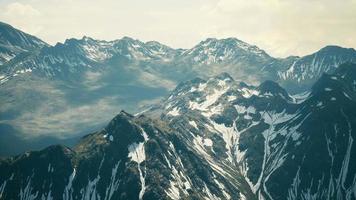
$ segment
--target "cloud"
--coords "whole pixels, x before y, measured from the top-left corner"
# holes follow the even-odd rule
[[[17,129],[26,134],[21,136],[26,139],[41,136],[53,136],[55,132],[55,137],[62,138],[72,137],[87,129],[94,129],[106,123],[117,113],[119,113],[120,109],[115,98],[105,97],[93,103],[80,106],[67,105],[65,102],[59,103],[61,105],[44,105],[39,109],[34,112],[26,112],[20,117],[13,121],[6,122],[9,123]]]
[[[12,2],[1,8],[2,5],[0,3],[0,18],[1,20],[6,22],[21,29],[22,30],[31,34],[38,34],[43,28],[42,26],[38,24],[38,22],[41,18],[42,16],[40,11],[36,9],[32,6],[28,4],[24,4],[19,2]]]
[[[143,71],[139,71],[136,73],[139,73],[139,82],[143,85],[154,88],[164,88],[168,90],[170,90],[174,88],[177,84],[177,83],[155,74]]]
[[[16,2],[8,4],[4,12],[4,15],[10,16],[11,15],[19,15],[24,17],[33,16],[39,16],[40,14],[40,12],[32,7],[31,5],[23,4],[22,4],[18,2]]]
[[[103,87],[105,85],[101,82],[100,81],[101,76],[102,78],[102,74],[99,72],[87,71],[84,75],[83,85],[89,90],[94,91],[92,90],[97,90]]]
[[[62,82],[52,81],[48,81],[44,79],[35,79],[28,81],[24,84],[20,83],[16,86],[16,91],[12,87],[4,89],[3,94],[15,94],[17,95],[3,96],[6,100],[2,99],[1,110],[4,116],[0,123],[10,125],[20,132],[18,137],[28,139],[45,136],[50,136],[64,139],[77,136],[84,133],[86,134],[92,131],[97,130],[104,126],[117,114],[124,108],[129,112],[134,113],[138,111],[149,103],[153,103],[158,101],[156,94],[150,95],[154,92],[166,92],[160,86],[164,84],[168,85],[172,83],[165,81],[161,83],[153,81],[159,79],[153,77],[148,73],[138,75],[139,77],[151,82],[150,84],[153,88],[148,87],[138,84],[123,83],[118,79],[113,80],[109,86],[105,88],[105,80],[101,79],[103,75],[99,72],[87,72],[84,77],[84,87],[76,87],[71,84],[66,84]],[[18,101],[18,99],[32,99],[29,101]],[[137,98],[137,94],[142,92],[141,98]],[[12,113],[18,113],[18,115],[12,115]],[[154,87],[156,84],[158,88]]]
[[[356,4],[354,0],[343,0],[339,1],[325,0],[314,0],[310,1],[302,0],[253,0],[249,1],[237,0],[219,0],[208,6],[202,7],[202,11],[206,13],[206,20],[215,25],[210,28],[210,34],[215,37],[219,37],[237,36],[248,42],[256,44],[265,49],[274,56],[287,56],[292,54],[303,55],[313,52],[328,44],[333,44],[351,47],[356,47],[356,40],[349,36],[356,34],[356,30],[354,26],[356,23]]]

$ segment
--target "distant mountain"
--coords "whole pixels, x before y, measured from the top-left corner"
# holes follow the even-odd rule
[[[96,130],[100,127],[104,127],[111,117],[123,109],[134,113],[168,95],[178,83],[199,77],[205,79],[227,71],[233,79],[244,82],[250,85],[258,85],[267,80],[271,80],[276,82],[292,94],[309,91],[311,87],[324,72],[332,73],[338,64],[349,61],[355,61],[355,50],[338,47],[327,47],[312,55],[303,57],[289,57],[284,59],[274,58],[258,47],[246,43],[235,38],[219,39],[210,38],[201,42],[190,49],[175,49],[155,41],[145,42],[127,37],[111,41],[96,40],[89,37],[84,37],[80,39],[70,39],[52,46],[48,45],[36,38],[2,23],[0,31],[1,37],[6,36],[7,39],[1,39],[0,45],[6,46],[6,52],[18,52],[5,55],[13,55],[11,59],[0,64],[0,133],[0,140],[4,141],[8,138],[15,138],[26,144],[18,146],[25,147],[38,141],[51,141],[43,138],[58,138],[58,141],[65,141],[69,138],[76,138],[84,133]],[[7,152],[4,146],[0,151],[0,156]],[[18,148],[18,153],[23,151]]]
[[[300,58],[294,58],[292,62],[288,67],[283,70],[280,70],[278,73],[279,80],[284,83],[285,86],[291,89],[295,88],[299,91],[305,90],[305,88],[309,88],[317,79],[321,77],[323,73],[333,73],[339,65],[348,62],[356,62],[356,50],[352,48],[344,48],[336,46],[326,46],[317,52]]]
[[[37,50],[45,46],[49,46],[47,44],[41,40],[35,37],[25,33],[7,24],[0,22],[0,65],[1,65],[11,60],[15,57],[23,53],[29,53],[29,51],[32,51]]]
[[[108,41],[96,40],[86,36],[81,39],[68,39],[63,44],[59,43],[54,46],[49,46],[40,40],[2,23],[2,46],[14,48],[20,53],[32,49],[41,49],[41,51],[30,56],[23,56],[8,63],[4,63],[0,70],[1,82],[4,82],[12,77],[22,73],[32,72],[38,75],[58,79],[68,78],[76,80],[83,73],[90,71],[102,70],[104,65],[110,68],[114,65],[126,65],[130,63],[135,63],[151,76],[167,77],[172,81],[184,81],[196,76],[209,77],[227,71],[237,80],[257,84],[265,80],[275,80],[284,86],[293,93],[306,91],[324,72],[332,72],[339,65],[346,62],[356,62],[356,52],[353,48],[348,49],[336,46],[328,46],[313,54],[302,57],[289,57],[284,59],[274,58],[258,47],[234,38],[221,39],[209,38],[190,49],[174,49],[154,41],[144,42],[127,37],[118,40]],[[16,57],[16,53],[9,53],[11,58]],[[171,74],[175,72],[175,76]]]
[[[157,42],[149,42],[145,43],[131,38],[125,37],[119,40],[111,41],[107,41],[95,40],[88,37],[84,37],[81,39],[68,39],[63,44],[58,43],[54,46],[49,46],[43,49],[36,55],[5,66],[2,69],[3,73],[12,76],[22,70],[30,70],[39,75],[53,78],[76,77],[81,73],[92,70],[97,70],[103,67],[103,65],[108,65],[115,60],[119,59],[121,62],[153,60],[169,60],[173,58],[176,52],[170,48]]]
[[[206,80],[199,78],[179,84],[167,98],[141,115],[133,116],[123,111],[118,115],[101,131],[86,135],[73,149],[61,146],[52,146],[40,151],[32,152],[0,161],[0,196],[6,199],[15,199],[19,198],[32,199],[40,198],[45,199],[257,199],[261,200],[338,199],[355,199],[356,192],[356,161],[354,144],[356,121],[356,64],[343,64],[333,74],[321,76],[307,96],[293,96],[276,83],[271,81],[262,82],[258,87],[235,81],[229,74],[224,73]]]
[[[31,49],[42,49],[38,53],[16,59],[9,64],[4,63],[0,70],[3,82],[19,74],[33,71],[37,75],[60,79],[65,78],[76,79],[83,73],[94,70],[102,69],[104,64],[110,68],[114,65],[124,65],[129,62],[137,64],[152,76],[160,75],[166,77],[170,80],[180,82],[196,76],[210,77],[222,72],[227,71],[237,80],[258,84],[264,80],[275,80],[284,86],[293,93],[305,91],[325,72],[332,72],[339,65],[346,62],[356,62],[356,52],[353,48],[348,49],[336,46],[328,46],[313,54],[302,57],[290,57],[283,59],[274,58],[258,47],[244,42],[235,38],[220,39],[208,38],[190,49],[174,49],[154,41],[144,42],[127,37],[118,40],[108,41],[96,40],[86,36],[81,39],[68,39],[63,44],[59,43],[54,46],[49,46],[40,40],[13,28],[9,25],[2,23],[1,29],[2,35],[2,46],[14,48],[21,52],[27,51]],[[12,58],[18,54],[12,53]],[[176,72],[175,77],[171,74]]]
[[[257,59],[263,60],[267,60],[272,59],[267,53],[260,49],[256,46],[248,44],[242,41],[235,38],[231,38],[223,39],[219,40],[214,38],[209,38],[195,46],[191,49],[185,51],[181,56],[188,60],[192,62],[196,62],[203,65],[207,65],[221,63],[233,64],[241,60]],[[256,60],[253,61],[256,62]]]
[[[252,83],[258,83],[262,80],[270,79],[271,76],[276,73],[274,68],[271,68],[270,65],[277,60],[270,56],[264,51],[253,45],[248,44],[235,38],[220,39],[210,38],[201,42],[192,48],[185,51],[176,59],[175,64],[181,68],[186,66],[197,75],[204,77],[210,77],[226,71],[230,73],[236,80],[243,80]],[[248,75],[254,72],[254,76],[250,76]]]

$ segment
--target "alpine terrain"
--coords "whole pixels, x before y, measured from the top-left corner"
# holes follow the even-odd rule
[[[85,36],[80,39],[71,38],[62,43],[50,45],[5,23],[0,23],[0,156],[15,155],[30,150],[43,148],[51,144],[61,143],[71,146],[79,141],[80,137],[88,133],[104,128],[111,118],[122,110],[135,113],[156,104],[173,90],[177,84],[199,77],[207,79],[227,71],[235,81],[242,81],[249,85],[258,85],[268,80],[276,82],[291,94],[307,93],[315,82],[325,73],[334,73],[339,65],[346,62],[356,62],[356,50],[335,46],[328,46],[313,54],[301,57],[292,56],[285,58],[274,58],[266,52],[258,47],[234,38],[221,39],[209,38],[188,49],[182,49],[172,48],[155,41],[144,42],[127,37],[111,41],[98,40]],[[248,93],[241,93],[249,96],[247,88],[241,86],[241,90]],[[269,88],[271,83],[267,82],[261,88]],[[198,106],[198,102],[192,102],[193,106]],[[207,109],[205,103],[201,109]]]
[[[236,80],[226,72],[207,78],[195,78],[181,83],[162,100],[140,113],[132,115],[122,111],[101,130],[84,136],[71,148],[61,145],[51,146],[39,151],[31,151],[17,156],[5,158],[0,161],[0,199],[190,199],[295,200],[327,199],[346,200],[356,200],[356,151],[354,141],[356,134],[356,64],[346,63],[334,68],[329,74],[323,72],[308,92],[294,96],[274,81],[264,81],[257,86]]]

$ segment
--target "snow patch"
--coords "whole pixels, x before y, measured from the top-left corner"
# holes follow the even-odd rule
[[[259,91],[251,89],[246,88],[242,88],[241,90],[242,92],[242,96],[245,98],[249,98],[254,95],[258,96],[259,95]]]
[[[128,157],[132,159],[131,160],[139,164],[143,162],[145,159],[146,158],[145,155],[144,143],[142,142],[138,143],[134,143],[130,145],[129,146],[128,148],[129,152]]]
[[[199,130],[197,125],[195,121],[189,121],[189,124],[195,128],[195,129]]]
[[[69,176],[68,183],[66,186],[64,190],[63,199],[67,200],[71,200],[73,199],[72,195],[73,191],[72,184],[74,179],[76,175],[76,168],[73,168],[73,171],[71,175]]]
[[[235,96],[228,96],[227,99],[229,101],[233,101],[237,99],[237,97]]]
[[[179,110],[180,112],[180,108],[174,107],[172,110],[167,113],[167,115],[175,116],[179,116],[180,115]]]
[[[143,175],[143,173],[140,167],[140,163],[141,163],[146,159],[144,146],[144,142],[140,142],[142,143],[135,143],[131,144],[128,148],[129,152],[128,157],[132,159],[130,160],[133,161],[137,163],[137,165],[139,173],[141,185],[141,189],[139,195],[139,199],[141,200],[145,192],[146,186],[145,182],[145,178]],[[146,168],[145,169],[146,171]]]
[[[147,142],[149,139],[148,135],[142,127],[140,127],[141,132],[143,137],[144,137],[144,141]]]
[[[213,146],[213,141],[211,139],[207,138],[205,138],[203,142],[205,146],[209,146],[209,147]]]

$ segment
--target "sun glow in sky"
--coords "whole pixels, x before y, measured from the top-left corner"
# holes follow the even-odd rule
[[[10,1],[6,0],[0,0],[0,20],[24,31],[34,35],[51,44],[70,38],[80,38],[86,35],[96,39],[111,40],[118,39],[127,36],[144,41],[155,40],[175,48],[190,48],[200,41],[210,37],[222,38],[234,37],[258,46],[273,56],[284,57],[291,55],[306,55],[330,44],[356,48],[356,0],[227,0],[152,0],[148,1],[138,0],[27,0]]]

